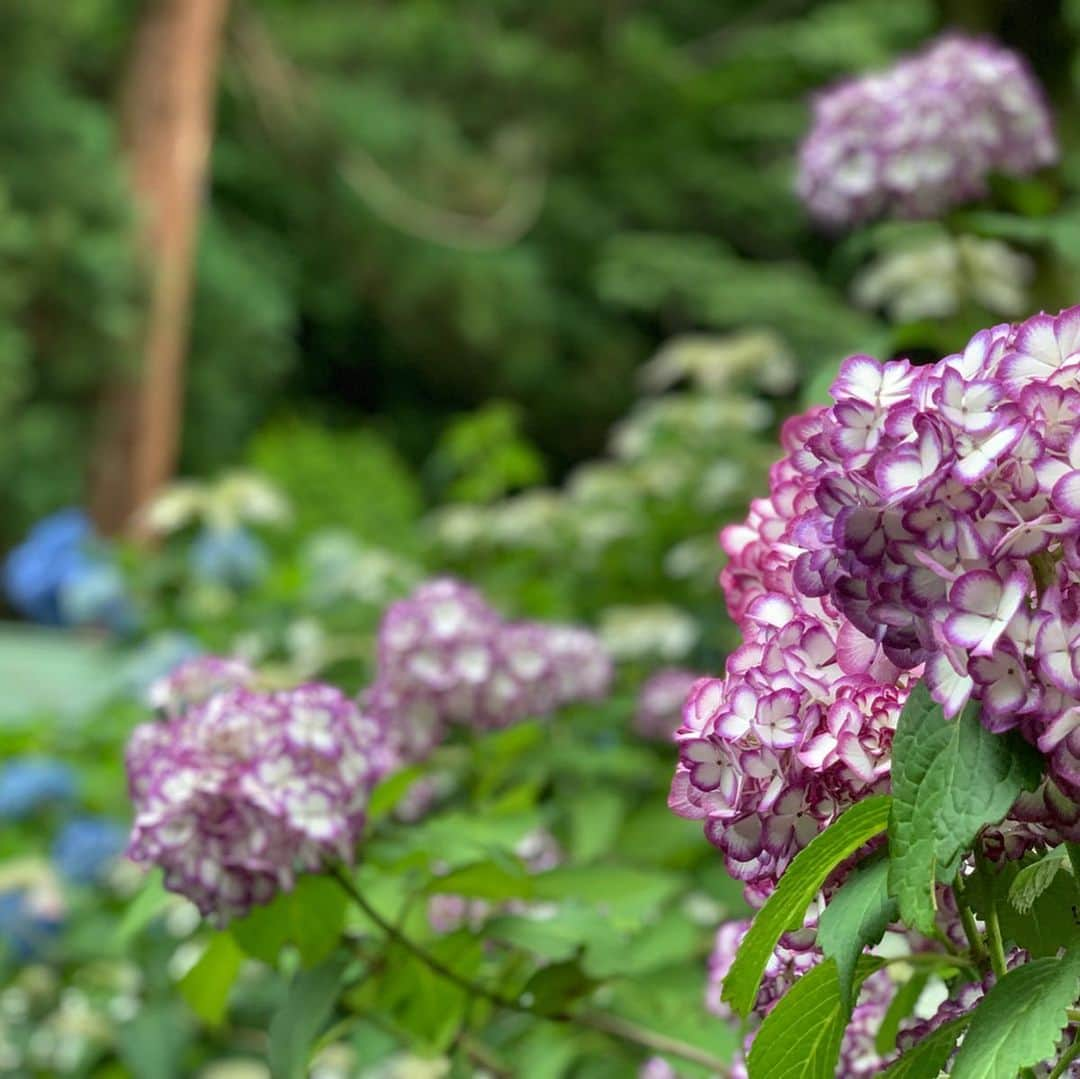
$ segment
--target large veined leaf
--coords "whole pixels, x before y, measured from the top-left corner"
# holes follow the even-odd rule
[[[933,932],[935,909],[933,889],[936,880],[951,881],[961,858],[982,826],[1000,821],[1023,789],[1034,789],[1042,775],[1041,757],[1017,736],[992,734],[980,724],[976,706],[968,706],[956,720],[948,721],[921,681],[912,691],[900,717],[892,748],[892,811],[889,824],[890,858],[889,889],[899,902],[900,913],[907,924],[928,933]]]
[[[976,1008],[951,1072],[952,1079],[1013,1079],[1021,1069],[1033,1066],[1054,1056],[1057,1043],[1068,1021],[1066,1009],[1074,1003],[1080,990],[1080,949],[1073,948],[1060,958],[1050,957],[1033,960],[1010,971],[989,991]]]
[[[880,795],[863,800],[851,807],[797,855],[782,877],[774,893],[756,915],[724,983],[723,997],[741,1015],[747,1016],[754,1003],[766,964],[782,934],[798,922],[832,870],[885,828],[889,815],[889,796]]]
[[[826,957],[836,960],[842,1001],[849,1004],[856,963],[865,948],[880,941],[888,924],[898,917],[897,903],[888,893],[888,861],[886,857],[877,856],[853,872],[832,898],[820,916],[817,940]]]
[[[843,1000],[835,962],[827,959],[798,980],[768,1015],[754,1039],[748,1059],[749,1079],[831,1079],[835,1076],[843,1035],[851,1010],[850,1002]],[[856,986],[883,964],[883,960],[865,956],[852,976]]]

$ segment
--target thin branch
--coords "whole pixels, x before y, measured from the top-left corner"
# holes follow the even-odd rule
[[[718,1076],[726,1076],[730,1073],[725,1063],[696,1046],[641,1027],[630,1021],[617,1016],[596,1012],[550,1014],[540,1011],[518,999],[511,998],[467,978],[455,971],[403,933],[372,906],[343,867],[338,866],[330,871],[347,894],[388,939],[399,945],[437,974],[472,996],[486,1000],[501,1008],[545,1020],[576,1025],[610,1035],[653,1051],[664,1052],[710,1069]]]

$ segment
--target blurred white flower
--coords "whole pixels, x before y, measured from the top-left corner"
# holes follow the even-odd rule
[[[852,286],[854,299],[862,308],[884,308],[892,321],[899,323],[952,316],[966,303],[975,302],[993,314],[1014,317],[1025,312],[1029,306],[1028,288],[1034,273],[1034,264],[1031,259],[999,241],[967,236],[955,237],[920,229],[918,233],[897,242],[874,260],[857,276]]]
[[[204,1066],[198,1073],[200,1079],[270,1079],[271,1071],[265,1063],[254,1058],[230,1058],[212,1062]]]
[[[729,335],[683,335],[668,341],[640,371],[641,387],[652,393],[662,392],[684,380],[710,393],[725,391],[741,378],[770,393],[787,393],[795,386],[798,374],[794,357],[784,340],[771,330],[753,329]]]
[[[601,639],[616,660],[656,658],[675,660],[685,657],[697,642],[700,630],[696,622],[689,614],[664,603],[636,606],[618,606],[607,609],[601,616],[599,631]]]
[[[287,500],[269,481],[255,473],[235,469],[212,481],[178,481],[161,492],[142,512],[143,524],[154,534],[167,535],[195,523],[228,531],[244,524],[278,525],[286,523],[291,515]]]

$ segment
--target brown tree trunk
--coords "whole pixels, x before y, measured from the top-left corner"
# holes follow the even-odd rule
[[[91,511],[101,532],[112,535],[132,526],[136,514],[173,475],[180,441],[186,351],[198,221],[212,137],[218,63],[229,0],[146,0],[134,41],[122,106],[122,132],[140,217],[141,237],[147,267],[148,299],[140,368],[123,383],[110,386],[104,394],[100,419],[101,437],[91,465]]]

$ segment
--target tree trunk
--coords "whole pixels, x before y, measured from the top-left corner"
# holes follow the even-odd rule
[[[184,389],[183,369],[187,343],[198,220],[212,138],[218,63],[229,0],[147,0],[135,36],[122,106],[122,132],[140,219],[141,242],[147,270],[147,307],[140,367],[123,382],[108,387],[103,396],[100,419],[101,437],[91,465],[91,513],[103,534],[115,534],[134,525],[135,515],[172,477],[179,449]]]

